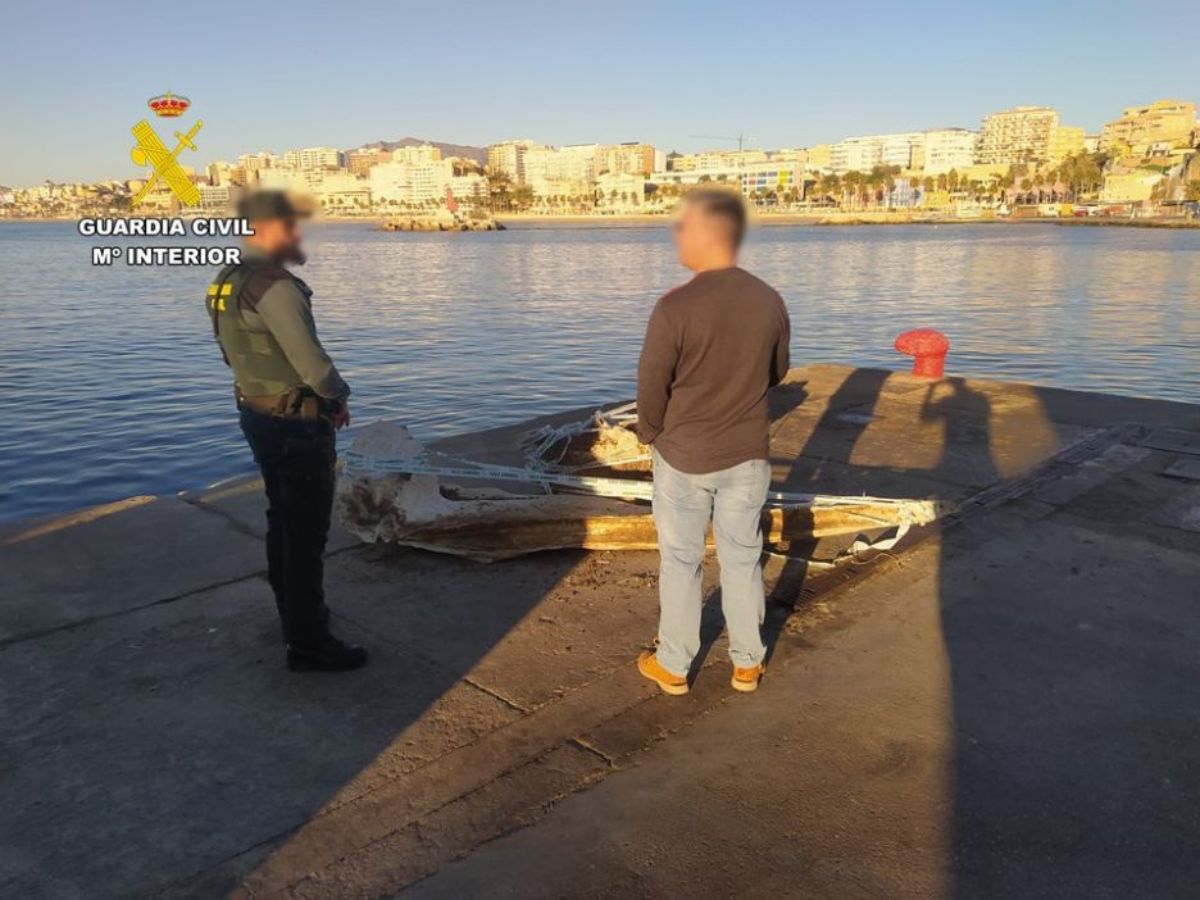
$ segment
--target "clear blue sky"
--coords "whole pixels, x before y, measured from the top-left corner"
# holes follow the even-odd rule
[[[713,143],[689,135],[747,133],[762,147],[805,146],[855,134],[956,125],[975,128],[986,112],[1024,103],[1056,106],[1066,122],[1094,130],[1125,106],[1165,97],[1200,100],[1195,25],[1180,6],[1141,10],[1127,2],[856,2],[850,3],[572,2],[311,2],[95,3],[28,1],[9,4],[3,15],[5,46],[0,58],[0,185],[136,176],[128,155],[130,125],[147,114],[145,99],[167,89],[189,96],[204,123],[196,164],[253,150],[325,145],[343,147],[408,136],[480,145],[517,135],[551,143],[645,140],[665,149],[700,149]]]

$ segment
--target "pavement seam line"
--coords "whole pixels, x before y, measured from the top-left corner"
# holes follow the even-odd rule
[[[0,640],[0,652],[15,645],[49,636],[75,628],[86,627],[97,623],[135,614],[157,607],[188,599],[202,593],[227,587],[258,578],[265,579],[268,571],[263,569],[225,580],[211,583],[178,594],[152,600],[142,604],[124,609],[83,618],[37,631],[18,635]],[[323,556],[327,559],[361,548],[357,545],[328,552]]]
[[[575,746],[586,752],[594,755],[600,758],[612,770],[616,770],[617,767],[615,759],[579,736],[568,738],[567,743]]]
[[[431,817],[530,766],[539,764],[555,750],[570,742],[559,741],[542,748],[539,752],[502,769],[489,778],[470,788],[416,813],[392,829],[377,835],[364,843],[348,848],[345,852],[326,861],[319,868],[265,891],[262,895],[267,897],[290,893],[292,889],[313,877],[335,869],[354,857],[368,852],[374,847],[407,830],[419,829],[422,823]],[[339,812],[344,806],[310,818],[301,827],[325,816]],[[245,878],[239,887],[246,888]],[[347,806],[357,802],[352,800]],[[402,889],[408,885],[400,885]]]
[[[267,573],[264,569],[249,574],[199,587],[177,595],[156,599],[140,605],[112,612],[84,618],[37,631],[0,640],[0,651],[21,643],[36,640],[62,632],[133,614],[186,599],[208,591],[230,586],[258,578],[265,578]]]
[[[216,516],[224,521],[240,533],[259,541],[265,541],[265,535],[260,534],[228,513],[213,506],[207,504],[198,499],[184,495],[179,498],[193,508]]]
[[[513,710],[526,715],[533,711],[537,707],[527,707],[522,705],[498,691],[489,687],[468,674],[462,677],[463,682],[480,691],[492,697],[507,706]]]

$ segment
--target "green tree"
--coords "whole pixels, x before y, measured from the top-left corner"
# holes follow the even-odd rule
[[[856,171],[849,171],[844,174],[842,181],[843,198],[849,200],[848,204],[850,208],[857,208],[865,179],[863,173]]]
[[[823,198],[836,202],[836,197],[840,190],[841,186],[839,177],[835,174],[830,173],[821,175],[818,180],[818,194]]]

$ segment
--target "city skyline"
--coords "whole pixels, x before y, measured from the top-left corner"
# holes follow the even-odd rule
[[[268,4],[249,9],[216,2],[203,11],[164,9],[148,34],[133,6],[80,9],[66,32],[44,7],[22,6],[8,16],[13,35],[24,35],[0,63],[6,82],[23,86],[0,99],[0,184],[12,185],[130,177],[128,128],[145,112],[146,98],[169,89],[189,96],[206,126],[199,163],[257,150],[328,145],[344,148],[407,136],[479,146],[522,135],[555,144],[641,140],[681,153],[710,148],[715,142],[694,135],[747,133],[762,147],[810,146],[855,134],[957,126],[975,129],[985,113],[1019,104],[1053,106],[1068,120],[1094,133],[1121,106],[1194,92],[1185,30],[1139,20],[1114,4],[1092,4],[1085,13],[1018,2],[998,21],[984,9],[922,2],[897,10],[881,5],[861,7],[858,23],[833,10],[764,3],[735,15],[719,4],[668,5],[651,11],[616,3],[601,16],[535,2],[508,13],[489,6],[465,7],[452,19],[436,8],[366,6],[352,19],[292,3],[283,17]],[[254,55],[181,51],[179,35],[252,38],[258,32]]]
[[[227,158],[215,158],[199,152],[196,158],[180,160],[186,167],[194,172],[204,172],[207,168],[249,156],[264,155],[283,157],[316,151],[335,150],[339,153],[348,153],[380,143],[455,144],[440,137],[420,138],[405,134],[403,138],[378,138],[347,147],[319,142],[303,147],[273,148],[240,148]],[[987,119],[1030,109],[1042,108],[1014,105],[983,113],[974,125],[947,125],[922,128],[908,128],[895,132],[874,131],[874,135],[890,136],[953,131],[966,131],[978,139]],[[46,183],[101,183],[135,180],[142,174],[133,167],[127,173],[85,180],[46,178],[26,184],[6,182],[0,177],[0,186],[18,189],[27,188]],[[563,144],[547,141],[529,139],[540,146],[551,148],[593,145],[603,147],[615,147],[624,144],[650,145],[663,153],[678,152],[676,148],[666,148],[649,141],[614,141],[596,140],[573,144]],[[1122,103],[1096,128],[1074,126],[1066,115],[1058,117],[1064,126],[1071,125],[1073,130],[1096,138],[1127,109],[1145,104]],[[737,151],[740,136],[730,136],[725,144],[708,143],[683,152],[688,155]],[[807,149],[804,145],[796,144],[769,146],[747,140],[745,149],[776,153],[794,148]],[[510,135],[478,145],[459,145],[486,153],[490,147],[527,139]],[[871,137],[865,129],[855,134],[843,135],[828,145],[842,145]],[[176,120],[166,119],[159,121],[167,125]],[[1163,103],[1162,97],[1147,103]],[[824,142],[806,147],[828,146]],[[1190,102],[1186,97],[1172,98]],[[153,119],[147,110],[146,118]]]
[[[215,161],[183,180],[188,197],[169,181],[114,181],[90,184],[52,183],[0,191],[0,217],[59,216],[88,209],[134,207],[170,213],[182,204],[209,212],[228,210],[241,191],[261,187],[292,192],[326,212],[357,215],[416,209],[462,226],[485,220],[490,212],[533,208],[608,213],[667,209],[684,189],[706,182],[725,183],[759,205],[787,208],[872,203],[889,207],[952,208],[956,213],[979,214],[986,200],[993,212],[1006,210],[1009,199],[1021,198],[1025,204],[1085,198],[1130,209],[1200,200],[1200,123],[1195,102],[1163,99],[1125,108],[1096,135],[1063,120],[1055,108],[1023,106],[987,113],[977,131],[959,128],[855,136],[806,148],[730,149],[671,155],[647,143],[547,146],[530,139],[511,140],[479,148],[403,142],[348,150],[320,146],[239,154],[235,160]],[[187,107],[185,98],[174,98],[176,106]]]

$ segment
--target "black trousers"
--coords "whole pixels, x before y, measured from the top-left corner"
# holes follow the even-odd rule
[[[267,500],[267,545],[268,579],[274,593],[286,644],[301,650],[315,646],[327,635],[328,616],[323,587],[323,555],[329,530],[335,483],[336,441],[334,428],[324,420],[285,419],[242,409],[240,425],[263,475]]]

